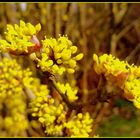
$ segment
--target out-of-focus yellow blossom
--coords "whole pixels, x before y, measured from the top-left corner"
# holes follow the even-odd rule
[[[124,92],[124,97],[130,101],[132,101],[135,106],[140,109],[140,67],[135,66],[134,64],[130,65],[127,62],[121,61],[117,58],[116,58],[110,54],[111,55],[103,54],[103,55],[99,57],[95,54],[93,56],[94,63],[94,68],[98,75],[99,74],[104,74],[104,75],[106,78],[108,80],[119,86]]]
[[[0,63],[0,96],[4,96],[4,94],[15,94],[20,93],[22,92],[24,87],[26,87],[30,88],[32,86],[33,78],[31,76],[32,73],[31,72],[29,69],[25,69],[25,70],[21,68],[19,64],[13,59],[11,60],[7,58],[4,58]]]
[[[47,93],[44,93],[36,95],[36,98],[32,100],[32,102],[30,104],[32,112],[32,116],[34,117],[38,117],[39,123],[40,121],[45,128],[46,128],[45,133],[47,133],[47,135],[60,136],[64,135],[63,134],[63,130],[64,128],[63,124],[66,120],[65,116],[66,112],[65,113],[64,108],[62,104],[56,105],[56,104],[53,98]]]
[[[17,93],[19,94],[5,94],[5,98],[2,100],[0,100],[0,104],[3,105],[4,105],[0,110],[5,110],[5,117],[3,118],[4,124],[3,123],[3,128],[7,133],[10,136],[20,136],[21,133],[26,131],[28,128],[28,123],[29,123],[28,121],[26,109],[27,109],[26,101],[25,97],[22,92]]]
[[[84,114],[80,113],[79,113],[71,119],[66,123],[65,122],[66,131],[67,135],[71,137],[89,137],[89,134],[92,130],[93,120],[90,116],[88,112]]]
[[[64,84],[64,83],[57,82],[56,85],[58,89],[60,89],[63,94],[67,96],[69,101],[72,102],[73,102],[78,99],[78,96],[76,96],[78,91],[78,88],[74,87],[76,88],[72,88],[69,83]]]
[[[5,117],[4,120],[5,128],[8,133],[8,135],[12,136],[16,136],[20,135],[21,132],[22,134],[22,131],[26,131],[28,127],[28,121],[27,117],[26,119],[24,115],[16,113],[15,116]]]
[[[32,84],[35,79],[35,78],[32,77],[32,73],[30,69],[28,68],[25,70],[23,70],[23,75],[22,73],[23,77],[22,82],[25,87],[31,88],[33,85]]]
[[[24,92],[24,88],[30,88],[34,85],[32,85],[33,79],[31,76],[32,74],[30,70],[28,69],[22,69],[15,59],[13,59],[3,58],[1,62],[0,60],[0,111],[2,111],[4,115],[3,117],[4,125],[3,123],[3,128],[9,136],[20,136],[22,132],[25,133],[27,132],[25,132],[28,128],[28,124],[27,111],[26,113],[27,107],[26,98]],[[4,109],[4,113],[3,111]]]
[[[4,52],[8,52],[16,54],[27,53],[28,53],[29,50],[33,49],[34,45],[35,47],[35,42],[31,41],[35,38],[35,35],[41,30],[41,26],[42,25],[38,24],[35,26],[30,23],[25,23],[24,21],[20,20],[20,25],[15,24],[14,26],[9,24],[7,26],[7,31],[5,33],[5,39],[0,40],[0,50]]]
[[[40,95],[45,98],[46,98],[47,95],[49,95],[50,91],[47,86],[47,85],[40,84],[40,81],[38,84],[34,82],[33,85],[35,85],[31,87],[31,89],[33,92],[35,96],[40,96]],[[35,79],[33,80],[37,80],[39,79]],[[35,87],[36,84],[37,87]],[[40,86],[37,86],[38,85]]]
[[[72,43],[68,38],[67,36],[60,36],[57,40],[54,38],[49,38],[51,39],[46,38],[45,40],[42,40],[42,50],[41,57],[42,57],[40,61],[38,62],[38,66],[40,66],[43,71],[48,71],[52,73],[61,75],[65,72],[72,73],[74,73],[77,68],[77,61],[82,59],[83,55],[82,53],[76,55],[77,49],[77,47],[72,45]]]
[[[54,101],[53,99],[48,100],[48,98],[50,98],[49,92],[50,92],[47,86],[48,85],[43,85],[41,84],[39,79],[37,78],[32,77],[32,72],[28,69],[22,69],[22,67],[17,63],[15,59],[11,59],[5,58],[0,62],[0,112],[1,110],[3,115],[4,113],[4,117],[2,116],[4,122],[2,128],[3,129],[8,133],[8,136],[21,136],[21,133],[25,133],[28,128],[29,120],[28,121],[27,110],[27,95],[28,97],[29,95],[30,99],[34,99],[37,96],[34,108],[34,112],[38,110],[38,108],[36,108],[41,106],[40,102],[44,100],[45,101],[49,101],[48,102],[48,107],[50,103],[51,107],[50,111],[54,109],[53,105]],[[61,104],[57,109],[57,105],[54,111],[58,117],[58,121],[57,119],[58,125],[65,117],[63,112],[62,114],[63,107]],[[40,119],[39,119],[42,123],[42,114],[45,114],[44,113],[40,111],[39,114]],[[57,131],[59,127],[56,127]],[[29,89],[28,90],[28,91],[25,90]]]
[[[7,95],[7,97],[4,102],[5,102],[6,106],[6,108],[10,111],[8,113],[12,114],[13,116],[17,113],[16,112],[24,114],[26,109],[26,101],[25,97],[22,92],[18,94],[15,94]]]

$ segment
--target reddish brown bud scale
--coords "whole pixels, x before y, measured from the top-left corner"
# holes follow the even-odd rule
[[[131,101],[132,100],[135,98],[133,94],[129,93],[124,93],[123,95],[126,99]]]
[[[120,72],[117,76],[111,75],[113,74],[108,74],[107,77],[107,79],[111,81],[121,88],[123,88],[124,85],[126,80],[128,79],[129,73],[125,72],[127,73],[123,72]]]
[[[34,52],[35,51],[39,51],[41,47],[40,43],[38,39],[35,35],[33,35],[30,41],[36,45],[34,46],[33,47]]]
[[[124,72],[120,72],[122,73],[118,74],[117,78],[118,82],[123,81],[124,82],[128,79],[129,75],[129,73],[125,72],[127,73]]]
[[[37,44],[36,43],[34,47],[35,51],[39,51],[41,47],[39,43],[39,45]]]
[[[125,81],[128,79],[129,73],[125,72],[127,73],[124,72],[122,72],[118,74],[116,78],[116,81],[121,88],[122,86],[123,84],[124,86]]]

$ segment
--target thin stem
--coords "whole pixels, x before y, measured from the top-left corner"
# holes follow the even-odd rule
[[[73,103],[69,102],[68,98],[66,97],[58,87],[56,83],[55,77],[54,76],[50,76],[49,79],[51,80],[54,87],[58,92],[61,96],[63,100],[67,105],[68,107],[72,109],[76,109],[76,110],[82,107],[84,105],[77,103]]]
[[[101,109],[99,113],[97,115],[95,119],[94,124],[92,128],[94,130],[91,135],[94,136],[96,132],[96,131],[103,119],[104,115],[106,111],[107,109],[108,111],[109,105],[110,104],[104,103],[103,103],[101,107]]]
[[[140,42],[135,48],[125,59],[126,61],[130,61],[132,59],[130,58],[134,58],[133,57],[140,48]]]

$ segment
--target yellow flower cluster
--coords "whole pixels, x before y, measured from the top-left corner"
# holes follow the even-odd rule
[[[32,84],[34,80],[33,79],[31,76],[32,74],[30,70],[28,69],[22,69],[18,63],[13,59],[3,58],[2,62],[1,60],[0,63],[0,111],[2,111],[4,115],[3,122],[4,120],[3,128],[6,132],[8,136],[21,136],[22,131],[24,134],[27,128],[28,130],[28,121],[27,114],[26,109],[27,111],[27,105],[24,90],[25,87],[30,88],[34,86]],[[4,109],[4,113],[3,111]]]
[[[4,52],[8,52],[18,54],[24,53],[28,53],[29,49],[31,49],[34,45],[35,47],[35,43],[33,42],[32,41],[32,37],[33,39],[35,35],[40,31],[41,27],[41,26],[42,25],[38,24],[35,26],[34,27],[31,23],[27,23],[27,25],[24,21],[20,20],[20,25],[15,24],[14,26],[13,26],[9,24],[7,26],[7,31],[5,33],[5,39],[1,40],[0,41],[0,50]]]
[[[77,116],[75,116],[70,120],[66,123],[65,122],[66,131],[67,135],[71,137],[89,137],[89,134],[92,130],[93,120],[90,116],[88,112],[84,114],[80,113],[78,113]]]
[[[137,66],[131,68],[131,73],[128,78],[126,82],[125,83],[124,89],[125,95],[126,96],[128,100],[132,101],[136,107],[140,109],[140,67],[135,67]]]
[[[32,114],[33,117],[37,117],[39,122],[42,124],[45,129],[45,133],[49,136],[60,136],[83,137],[89,137],[89,133],[93,130],[91,129],[93,124],[92,125],[93,120],[90,116],[89,113],[84,114],[80,113],[76,116],[72,117],[66,117],[68,112],[65,107],[65,104],[63,103],[59,103],[59,104],[56,102],[55,101],[49,93],[49,91],[44,85],[43,89],[44,92],[36,92],[37,93],[35,98],[31,100],[30,106]],[[46,89],[46,93],[45,91]]]
[[[46,101],[48,96],[50,99],[49,90],[46,85],[41,84],[39,79],[37,78],[32,77],[32,72],[28,69],[22,69],[18,63],[13,59],[3,58],[3,59],[0,63],[0,111],[5,110],[3,114],[5,114],[5,117],[3,119],[4,124],[2,129],[4,129],[8,134],[8,136],[21,136],[21,133],[27,129],[28,129],[28,121],[27,114],[26,109],[27,111],[26,95],[30,97],[33,99],[37,96],[36,100],[39,102],[41,97]],[[63,121],[63,113],[60,115],[62,109],[62,105],[61,104],[59,108],[56,107],[54,112],[58,114],[59,117],[58,122],[62,119]],[[49,103],[49,104],[55,101],[52,98]],[[34,107],[39,106],[39,103],[36,104],[36,101]],[[45,113],[40,111],[39,112],[44,114]],[[27,87],[28,91],[25,91]],[[41,114],[38,115],[42,117]],[[54,107],[52,106],[51,110]],[[42,118],[38,119],[41,120]],[[56,129],[58,129],[57,126]],[[2,105],[4,104],[5,106]],[[53,127],[52,128],[54,131]]]
[[[71,102],[73,102],[78,99],[78,95],[77,97],[76,95],[78,91],[78,88],[74,87],[76,88],[72,88],[69,83],[64,84],[64,83],[57,82],[56,85],[58,89],[60,89],[63,94],[67,96],[68,100]]]
[[[52,38],[48,39],[48,37],[41,41],[41,45],[40,43],[36,36],[36,34],[41,30],[41,26],[42,25],[38,24],[35,26],[30,23],[26,23],[23,21],[21,19],[19,25],[15,24],[14,26],[9,24],[7,26],[7,30],[5,33],[5,39],[1,39],[0,42],[0,51],[5,52],[7,52],[15,55],[26,54],[30,54],[31,58],[38,61],[38,66],[44,71],[48,71],[54,74],[58,74],[61,75],[65,72],[72,73],[74,73],[77,68],[78,70],[77,62],[83,58],[83,53],[77,54],[77,47],[73,45],[71,41],[69,40],[67,36],[59,36],[59,38],[58,39]],[[35,51],[41,51],[39,55],[40,55],[41,59],[37,58]]]
[[[6,117],[4,119],[4,128],[7,132],[9,136],[20,136],[20,134],[28,129],[28,123],[29,123],[28,121],[26,109],[27,109],[26,102],[24,95],[21,93],[16,94],[6,95],[6,97],[4,101],[5,107],[4,109],[7,110],[6,115]]]
[[[128,73],[131,66],[126,62],[122,61],[121,61],[117,58],[116,58],[110,54],[109,55],[105,54],[103,54],[103,55],[99,57],[95,54],[93,54],[93,59],[95,62],[94,67],[95,71],[99,74],[104,73],[105,75],[106,76],[112,74],[113,76],[117,76],[118,75],[122,72]]]
[[[38,117],[39,122],[45,127],[45,134],[46,132],[48,136],[61,136],[80,137],[89,137],[89,134],[92,130],[93,120],[90,116],[89,113],[84,114],[80,113],[69,120],[68,121],[66,117],[67,113],[64,109],[64,108],[63,104],[56,105],[55,101],[54,100],[47,92],[46,95],[41,95],[36,96],[36,98],[31,101],[33,102],[30,103],[33,117]]]
[[[127,62],[121,61],[117,58],[113,57],[110,53],[110,55],[105,54],[99,57],[95,54],[93,56],[94,64],[94,68],[98,75],[99,74],[104,74],[107,80],[108,80],[119,86],[124,92],[124,97],[129,100],[133,102],[136,107],[140,109],[140,67],[138,67],[134,65],[129,65]]]
[[[35,96],[35,97],[38,96],[36,97],[40,96],[46,98],[48,96],[49,96],[50,91],[47,86],[48,85],[45,85],[41,84],[39,79],[35,78],[37,79],[34,78],[34,82],[31,84],[34,85],[30,87],[32,88],[30,88]]]
[[[74,73],[77,67],[77,61],[82,59],[83,55],[82,53],[75,55],[75,54],[77,51],[77,47],[72,45],[72,43],[69,39],[68,41],[68,37],[64,36],[60,36],[57,40],[54,38],[53,38],[42,40],[42,50],[41,57],[42,57],[38,64],[38,66],[40,66],[43,71],[50,71],[52,73],[62,75],[66,70],[69,73]]]
[[[21,93],[23,90],[23,88],[24,86],[29,88],[33,85],[31,84],[33,80],[33,78],[31,76],[32,72],[28,69],[23,70],[20,66],[16,61],[16,60],[13,59],[11,60],[7,58],[4,58],[0,63],[0,96],[5,96],[5,94],[9,94],[8,95]]]
[[[41,94],[36,95],[36,98],[32,100],[32,102],[30,104],[32,112],[32,116],[34,117],[38,117],[39,122],[41,122],[46,129],[45,132],[46,133],[48,134],[46,135],[61,136],[63,135],[63,128],[64,128],[62,124],[63,124],[64,121],[65,123],[65,117],[66,111],[65,113],[64,108],[62,104],[56,105],[54,99],[47,93],[49,92],[43,92],[45,93],[41,92],[43,93]]]

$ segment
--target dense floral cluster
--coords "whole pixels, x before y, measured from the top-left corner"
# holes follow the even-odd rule
[[[82,53],[76,55],[77,51],[77,47],[72,45],[72,43],[68,38],[67,36],[61,36],[57,39],[53,38],[47,39],[49,38],[45,38],[45,40],[41,40],[41,45],[38,39],[37,40],[36,34],[40,31],[41,27],[40,23],[35,26],[29,23],[26,24],[24,21],[20,20],[20,25],[15,24],[14,26],[8,24],[7,27],[7,32],[5,32],[5,39],[0,40],[0,50],[3,52],[9,52],[9,53],[17,55],[22,54],[31,54],[32,58],[33,56],[38,62],[38,66],[44,71],[48,71],[54,74],[58,74],[61,75],[65,72],[72,73],[74,73],[77,68],[77,61],[82,59],[83,55]],[[39,51],[41,48],[41,59],[38,58],[36,59],[36,55],[34,56],[34,52]]]
[[[104,73],[105,75],[106,76],[112,74],[113,76],[117,76],[118,75],[122,72],[128,73],[131,66],[126,62],[122,61],[121,61],[117,58],[116,58],[110,54],[111,55],[104,54],[99,57],[95,54],[94,53],[93,58],[96,63],[94,64],[94,68],[98,74]]]
[[[61,89],[61,92],[65,95],[66,95],[69,101],[72,102],[73,102],[78,99],[78,95],[77,97],[76,95],[78,91],[78,88],[74,87],[71,87],[69,83],[64,84],[64,83],[57,82],[56,84],[58,89]]]
[[[54,38],[49,38],[51,39],[46,38],[45,40],[42,40],[42,50],[41,57],[42,57],[38,64],[44,72],[45,71],[51,71],[49,72],[61,75],[65,72],[72,73],[74,73],[77,67],[77,61],[82,59],[83,55],[82,53],[75,55],[77,51],[77,47],[72,45],[72,43],[69,39],[68,41],[68,37],[64,36],[60,36],[57,40]]]
[[[75,116],[71,117],[67,117],[71,115],[68,112],[68,108],[67,108],[65,103],[64,102],[60,103],[52,97],[49,90],[46,85],[41,85],[39,89],[39,86],[37,91],[36,88],[31,88],[35,95],[35,96],[31,101],[30,106],[32,114],[33,117],[37,117],[39,122],[42,124],[45,129],[45,134],[46,132],[47,136],[59,136],[78,137],[89,137],[89,134],[92,130],[93,123],[93,119],[90,117],[89,113],[84,113],[86,114],[79,113]],[[58,89],[64,94],[68,96],[69,101],[73,102],[74,101],[79,98],[76,95],[78,89],[72,89],[68,83],[64,84],[57,82],[56,84]],[[36,86],[37,84],[38,80],[37,82],[36,80]]]
[[[28,121],[26,109],[27,109],[26,99],[24,94],[22,93],[24,92],[23,89],[25,87],[30,87],[32,79],[30,76],[31,76],[31,71],[30,73],[29,69],[23,70],[20,66],[16,61],[15,59],[11,60],[7,58],[3,58],[3,59],[0,63],[0,111],[2,115],[4,115],[2,118],[4,123],[3,124],[0,128],[0,129],[4,129],[8,134],[10,136],[16,136],[21,135],[21,133],[25,131],[28,127]]]
[[[100,79],[98,82],[98,76],[94,73],[91,74],[91,63],[86,64],[86,60],[90,60],[90,54],[94,51],[98,52],[100,46],[106,46],[105,38],[110,38],[106,42],[111,44],[110,52],[115,55],[116,48],[114,46],[119,45],[119,47],[126,45],[119,39],[126,35],[118,33],[123,29],[117,29],[118,34],[115,34],[114,30],[112,30],[112,34],[106,34],[109,26],[104,26],[103,29],[105,32],[99,31],[105,20],[107,24],[111,21],[109,20],[100,19],[105,10],[106,12],[111,5],[112,14],[105,15],[106,19],[110,19],[110,15],[113,16],[114,24],[117,28],[120,25],[127,25],[127,22],[123,20],[124,15],[127,15],[126,11],[130,12],[126,4],[112,4],[109,6],[104,6],[102,14],[98,13],[99,5],[67,4],[44,4],[39,3],[31,4],[22,3],[18,4],[1,6],[0,12],[2,23],[0,23],[1,32],[5,24],[17,21],[17,17],[26,19],[26,21],[31,20],[35,23],[39,20],[41,24],[34,25],[20,20],[19,24],[12,25],[8,24],[4,39],[2,35],[0,38],[0,54],[1,52],[0,61],[0,135],[3,136],[56,136],[71,137],[100,137],[93,133],[98,127],[104,116],[108,116],[112,113],[117,114],[126,112],[127,115],[123,118],[128,118],[132,113],[130,115],[127,113],[127,109],[121,110],[119,106],[113,112],[107,111],[113,107],[112,103],[117,98],[121,96],[113,96],[111,99],[111,95],[124,92],[122,95],[128,100],[133,102],[136,107],[140,109],[140,67],[133,65],[129,65],[126,61],[121,61],[113,56],[105,54],[99,57],[95,53],[93,56],[94,68]],[[83,67],[79,73],[75,73],[79,68],[77,64],[83,57],[83,53],[79,53],[77,46],[73,45],[67,36],[71,36],[72,40],[74,40],[84,52],[85,56],[85,61],[82,61]],[[20,58],[24,67],[29,59],[29,64],[34,73],[28,69],[24,69],[12,58]],[[92,18],[95,14],[99,22],[97,22],[93,29],[91,27],[96,18]],[[10,54],[11,59],[5,58],[2,61],[2,57],[5,57]],[[109,96],[109,102],[105,103],[104,96],[108,98]],[[43,30],[40,33],[38,39],[37,34],[41,29],[41,25]],[[66,33],[66,36],[59,35],[59,33]],[[59,38],[48,38],[48,36],[54,36]],[[135,44],[135,39],[134,41],[129,44]],[[131,30],[126,33],[133,33]],[[94,36],[98,31],[99,35]],[[2,16],[4,12],[7,16]],[[32,18],[32,13],[34,13],[34,18]],[[92,48],[94,44],[97,48]],[[118,86],[121,90],[117,91]],[[43,38],[43,37],[46,31],[46,36]],[[108,91],[111,93],[108,97]],[[130,13],[128,17],[132,17]],[[72,20],[74,15],[76,18]],[[114,83],[115,87],[111,87]],[[94,116],[96,120],[94,124]],[[32,74],[37,77],[32,77]],[[42,38],[43,40],[38,40]]]
[[[47,85],[41,85],[39,79],[35,78],[32,77],[32,73],[29,69],[23,70],[20,66],[16,61],[17,60],[11,60],[7,58],[4,58],[0,63],[0,71],[1,73],[0,78],[1,92],[0,97],[1,95],[0,103],[1,101],[0,108],[1,112],[4,108],[3,103],[5,106],[5,112],[6,110],[5,116],[3,119],[4,124],[2,128],[3,128],[7,131],[9,135],[14,136],[21,135],[19,134],[27,129],[28,129],[28,125],[29,121],[27,117],[27,111],[26,113],[27,106],[25,93],[24,92],[25,88],[26,88],[34,95],[29,95],[32,96],[32,97],[30,105],[33,117],[37,117],[39,121],[45,128],[45,133],[50,136],[64,136],[65,134],[72,137],[77,136],[81,136],[88,137],[91,130],[93,120],[92,120],[87,112],[84,116],[84,114],[80,113],[76,116],[71,117],[73,118],[68,118],[66,117],[68,112],[65,108],[66,105],[63,103],[59,103],[59,105],[50,94],[50,90],[48,89]],[[72,89],[68,83],[64,85],[59,83],[57,83],[62,92],[67,95],[69,100],[73,101],[77,99],[76,92],[77,94],[77,89],[72,90]],[[12,128],[14,127],[15,129]]]
[[[49,136],[59,136],[82,137],[89,137],[91,130],[92,132],[93,121],[88,112],[84,114],[85,113],[76,113],[75,116],[71,115],[72,110],[68,108],[67,104],[61,100],[55,100],[56,98],[50,92],[47,85],[43,85],[38,78],[32,77],[32,72],[28,69],[24,69],[13,59],[4,58],[0,63],[0,102],[1,100],[0,108],[1,112],[5,106],[6,112],[2,112],[5,116],[0,116],[0,119],[3,119],[3,127],[0,129],[5,129],[11,135],[18,136],[20,132],[24,132],[28,129],[29,119],[28,121],[27,102],[27,97],[30,102],[30,110],[33,117],[38,118],[38,120],[42,125],[45,129],[45,133]],[[67,36],[61,36],[57,39],[53,38],[42,40],[40,50],[40,44],[38,40],[35,35],[41,28],[40,24],[34,26],[29,23],[26,24],[22,21],[20,21],[20,25],[15,24],[15,26],[7,25],[7,30],[5,40],[0,40],[0,50],[4,52],[8,52],[16,55],[21,54],[30,54],[30,58],[36,58],[32,60],[37,60],[37,64],[42,69],[40,70],[49,72],[52,74],[57,74],[61,75],[65,72],[72,74],[78,69],[77,61],[82,59],[83,53],[77,54],[77,47],[72,45],[72,43]],[[65,95],[69,102],[73,102],[78,99],[77,95],[78,89],[75,85],[75,81],[71,78],[71,83],[67,82],[64,84],[57,81],[55,87],[61,91],[61,93]],[[35,52],[38,48],[33,47],[39,47],[39,56]],[[16,128],[16,131],[12,128]]]
[[[66,128],[67,135],[71,137],[89,137],[89,134],[92,130],[93,119],[91,118],[88,112],[84,114],[80,113],[79,113],[71,119],[66,123],[64,124]]]
[[[3,100],[6,107],[6,108],[3,109],[7,110],[6,115],[6,117],[4,119],[4,127],[6,131],[7,131],[10,136],[15,136],[22,135],[20,134],[28,129],[28,125],[29,121],[27,117],[27,115],[26,108],[27,110],[26,100],[22,93],[18,93],[20,94],[12,94],[8,96],[8,94],[5,99],[6,100]]]
[[[80,113],[79,112],[77,116],[74,116],[69,118],[65,117],[67,116],[67,112],[65,108],[63,103],[59,104],[57,104],[53,98],[46,92],[46,93],[38,95],[31,103],[32,116],[34,117],[38,117],[39,122],[41,122],[45,128],[46,129],[45,132],[48,136],[66,136],[64,135],[71,137],[89,137],[89,134],[92,130],[93,120],[90,116],[89,113],[84,114]]]
[[[42,124],[45,129],[45,133],[49,136],[60,136],[79,137],[89,137],[89,134],[92,130],[93,123],[93,119],[90,117],[89,113],[84,114],[80,113],[77,115],[69,118],[68,115],[68,108],[66,108],[66,104],[64,102],[60,103],[54,99],[51,95],[49,90],[46,85],[41,85],[39,90],[39,86],[37,91],[36,89],[32,89],[33,92],[34,90],[35,96],[31,101],[30,106],[32,114],[33,117],[37,117],[39,122]],[[61,88],[60,89],[63,93],[65,89],[66,90],[64,85],[60,85],[60,87],[59,86],[56,88]],[[72,97],[74,97],[73,92],[72,93]],[[67,84],[67,85],[70,89],[69,84]],[[69,97],[71,100],[70,94]],[[71,98],[74,99],[76,98]]]
[[[13,26],[9,24],[7,26],[7,31],[5,33],[5,39],[1,40],[0,41],[0,50],[4,52],[8,52],[16,54],[27,53],[28,53],[28,51],[32,49],[36,44],[31,40],[35,40],[36,37],[35,36],[40,30],[42,25],[38,24],[35,26],[34,27],[31,23],[27,23],[27,25],[24,21],[20,20],[20,25],[15,24],[14,26]],[[39,46],[39,42],[37,42],[38,44]]]
[[[11,60],[7,58],[4,58],[3,61],[0,62],[0,96],[5,96],[5,94],[16,94],[21,93],[24,87],[26,87],[30,88],[32,86],[31,82],[32,84],[33,78],[31,76],[32,74],[30,70],[29,69],[25,69],[25,70],[21,68],[19,64],[13,59]]]
[[[57,105],[54,100],[48,93],[49,92],[43,92],[45,93],[41,92],[43,93],[41,94],[36,95],[36,98],[32,100],[31,104],[29,105],[31,105],[31,109],[33,113],[32,114],[33,117],[38,117],[39,122],[41,122],[46,129],[45,131],[48,135],[59,136],[63,135],[63,128],[64,128],[62,124],[65,122],[65,117],[66,111],[65,113],[64,108],[62,104]]]
[[[134,105],[138,108],[140,109],[140,67],[135,67],[137,66],[133,67],[132,68],[131,70],[132,72],[129,76],[125,84],[124,91],[126,95],[125,95],[127,98],[127,95],[129,100],[133,101]]]
[[[94,64],[94,68],[98,75],[99,74],[104,74],[107,80],[108,80],[115,83],[116,84],[124,91],[124,95],[128,100],[132,101],[137,108],[140,108],[140,73],[140,67],[138,67],[134,65],[129,65],[127,62],[121,61],[118,59],[114,57],[110,54],[110,55],[105,54],[99,57],[95,54],[94,53],[93,58],[95,63]]]

